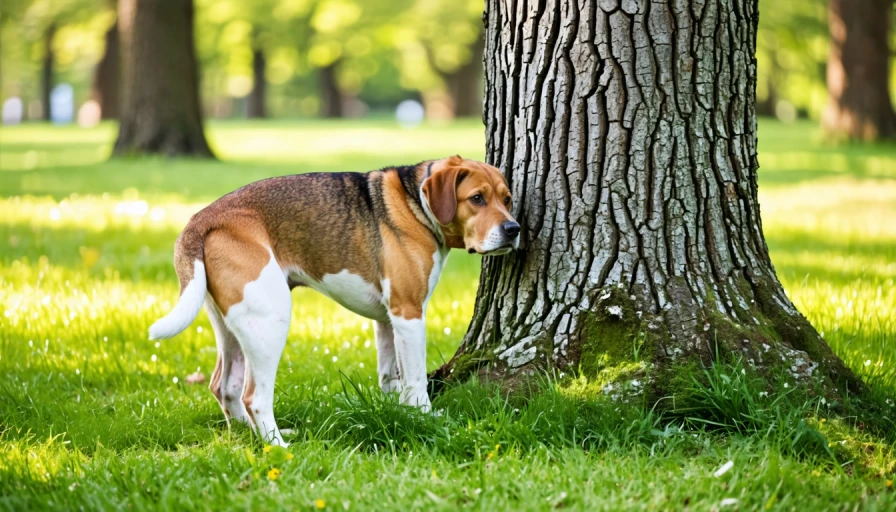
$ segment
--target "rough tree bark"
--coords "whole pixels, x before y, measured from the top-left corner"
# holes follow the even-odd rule
[[[96,68],[93,79],[91,97],[99,103],[102,119],[117,119],[118,113],[120,74],[120,64],[118,26],[117,21],[105,33],[105,46],[104,53]]]
[[[199,95],[199,81],[193,34],[194,9],[192,0],[120,0],[118,16],[122,59],[120,128],[114,150],[114,154],[154,153],[170,155],[187,155],[203,157],[213,157],[203,132]]]
[[[889,90],[889,69],[891,55],[889,45],[893,0],[829,0],[829,24],[831,43],[827,71],[828,105],[823,115],[823,127],[833,137],[859,140],[896,139],[896,118]]]
[[[253,87],[247,99],[247,118],[263,118],[267,117],[266,102],[266,80],[265,76],[266,68],[266,60],[264,52],[257,40],[257,35],[253,44],[252,55]]]
[[[339,118],[344,117],[343,102],[343,96],[338,84],[337,73],[339,62],[338,60],[330,64],[319,69],[319,88],[321,97],[321,101],[319,115],[324,118]]]
[[[42,118],[46,121],[50,121],[52,117],[51,106],[51,93],[53,85],[54,65],[54,55],[53,46],[56,30],[56,25],[54,21],[47,27],[44,33],[44,47],[45,51],[41,69],[41,88]]]
[[[575,370],[595,379],[621,379],[664,397],[677,370],[711,362],[719,355],[736,355],[762,372],[780,369],[802,381],[819,379],[833,393],[861,385],[789,300],[777,278],[764,240],[757,199],[757,165],[755,112],[757,0],[679,0],[655,3],[645,0],[488,0],[486,15],[486,125],[488,161],[505,171],[514,197],[514,213],[523,227],[523,248],[517,254],[484,259],[474,316],[455,358],[431,375],[436,384],[477,374],[517,382],[535,369]]]

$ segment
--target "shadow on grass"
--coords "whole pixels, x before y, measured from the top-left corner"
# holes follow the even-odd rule
[[[874,240],[856,240],[843,237],[823,237],[816,234],[802,231],[768,232],[766,238],[778,275],[794,275],[801,278],[806,277],[834,283],[865,278],[875,278],[883,280],[891,279],[894,275],[885,271],[875,271],[871,266],[884,264],[896,258],[896,241],[884,239]],[[781,263],[774,258],[775,253],[799,256],[803,252],[814,256],[823,255],[831,256],[823,260],[816,258],[809,258],[796,262]],[[856,260],[868,265],[863,267],[847,269],[836,261],[836,257]]]
[[[181,195],[185,200],[210,201],[249,183],[271,177],[312,172],[365,172],[391,166],[416,164],[421,161],[442,156],[421,151],[413,153],[397,153],[386,158],[382,155],[357,152],[346,152],[335,155],[313,155],[288,161],[256,159],[218,161],[156,158],[113,159],[93,165],[68,166],[56,165],[30,170],[9,170],[0,172],[0,198],[26,195],[47,196],[60,200],[75,194],[83,195],[120,194],[129,190],[137,190],[143,195]]]
[[[50,265],[62,267],[93,277],[102,277],[109,270],[118,272],[121,278],[135,282],[144,281],[168,281],[176,279],[172,262],[174,243],[180,231],[172,228],[154,229],[135,229],[124,226],[111,227],[101,230],[73,227],[34,226],[22,223],[10,224],[0,224],[0,239],[9,244],[0,254],[0,264],[9,265],[16,260],[27,260],[31,265],[45,257]]]

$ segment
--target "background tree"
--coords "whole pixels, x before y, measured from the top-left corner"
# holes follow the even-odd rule
[[[54,40],[57,29],[55,21],[51,21],[44,30],[44,52],[42,61],[41,78],[41,102],[43,107],[42,112],[43,120],[48,121],[52,119],[52,113],[51,93],[54,82],[53,78],[54,72]]]
[[[198,72],[193,41],[193,0],[120,0],[118,13],[122,58],[122,97],[119,134],[114,147],[114,154],[151,153],[213,157],[204,135],[198,89]]]
[[[829,134],[837,138],[868,140],[896,138],[896,118],[889,90],[891,49],[890,44],[890,31],[894,2],[890,0],[829,0],[829,22],[831,41],[827,72],[828,105],[823,117],[823,125]]]
[[[370,0],[196,0],[195,36],[200,70],[200,94],[207,117],[255,116],[263,103],[266,115],[281,117],[310,116],[321,112],[327,96],[340,98],[337,104],[350,106],[348,114],[357,115],[366,110],[390,112],[401,99],[422,99],[431,117],[478,116],[481,109],[482,81],[480,56],[482,0],[444,0],[377,2]],[[107,0],[5,0],[0,7],[0,67],[0,97],[19,96],[35,115],[39,113],[46,28],[55,21],[53,82],[72,84],[78,105],[91,97],[101,102],[105,117],[112,113],[114,86],[103,86],[115,47],[109,27],[114,25],[114,2]],[[828,100],[825,76],[830,45],[827,0],[758,0],[762,14],[757,31],[757,110],[763,115],[820,119]],[[891,97],[896,81],[891,70]]]
[[[100,26],[106,23],[108,9],[101,0],[8,0],[0,8],[0,46],[2,50],[3,72],[0,76],[0,92],[4,97],[19,95],[25,100],[34,99],[39,101],[41,119],[47,120],[51,119],[50,95],[53,88],[59,82],[72,80],[72,61],[78,56],[94,57],[101,46],[101,35],[89,36]]]
[[[480,117],[482,110],[482,56],[484,41],[482,30],[482,2],[478,0],[434,0],[427,2],[417,2],[402,13],[400,27],[408,32],[408,36],[396,40],[396,48],[399,52],[402,80],[410,86],[421,91],[421,96],[429,116],[439,118],[466,117]]]
[[[784,2],[773,0],[759,0],[759,9],[761,13],[757,34],[757,114],[767,116],[781,115],[782,119],[791,120],[797,115],[818,117],[826,104],[825,71],[829,41],[826,0],[807,0]]]
[[[252,54],[252,89],[248,97],[247,112],[247,117],[252,118],[267,118],[266,99],[267,84],[265,75],[266,65],[265,51],[262,42],[262,37],[258,28],[253,29]]]
[[[802,381],[820,378],[829,391],[861,386],[789,300],[775,274],[764,238],[758,206],[755,102],[757,1],[747,0],[696,5],[696,0],[668,4],[632,1],[580,4],[567,0],[550,5],[514,1],[488,0],[486,15],[486,124],[488,161],[504,170],[515,199],[514,213],[523,227],[521,253],[484,260],[474,316],[457,355],[434,378],[461,378],[477,370],[499,378],[516,378],[535,368],[580,369],[586,376],[648,383],[655,397],[669,394],[677,369],[696,363],[710,363],[717,355],[741,357],[759,372],[787,371]]]
[[[115,119],[118,115],[120,96],[120,59],[118,23],[116,18],[110,25],[104,36],[104,51],[101,60],[97,63],[92,83],[91,96],[100,105],[102,119]]]

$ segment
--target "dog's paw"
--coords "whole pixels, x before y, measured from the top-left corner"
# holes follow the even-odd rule
[[[431,411],[431,403],[427,392],[425,386],[405,388],[402,393],[401,404],[416,407],[422,412],[427,413]]]

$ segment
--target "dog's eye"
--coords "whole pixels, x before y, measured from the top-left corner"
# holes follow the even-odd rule
[[[478,205],[483,205],[485,202],[484,198],[482,194],[476,194],[470,198],[470,200],[473,204]]]
[[[511,202],[511,198],[512,197],[508,196],[504,198],[504,204],[505,206],[509,206]]]

